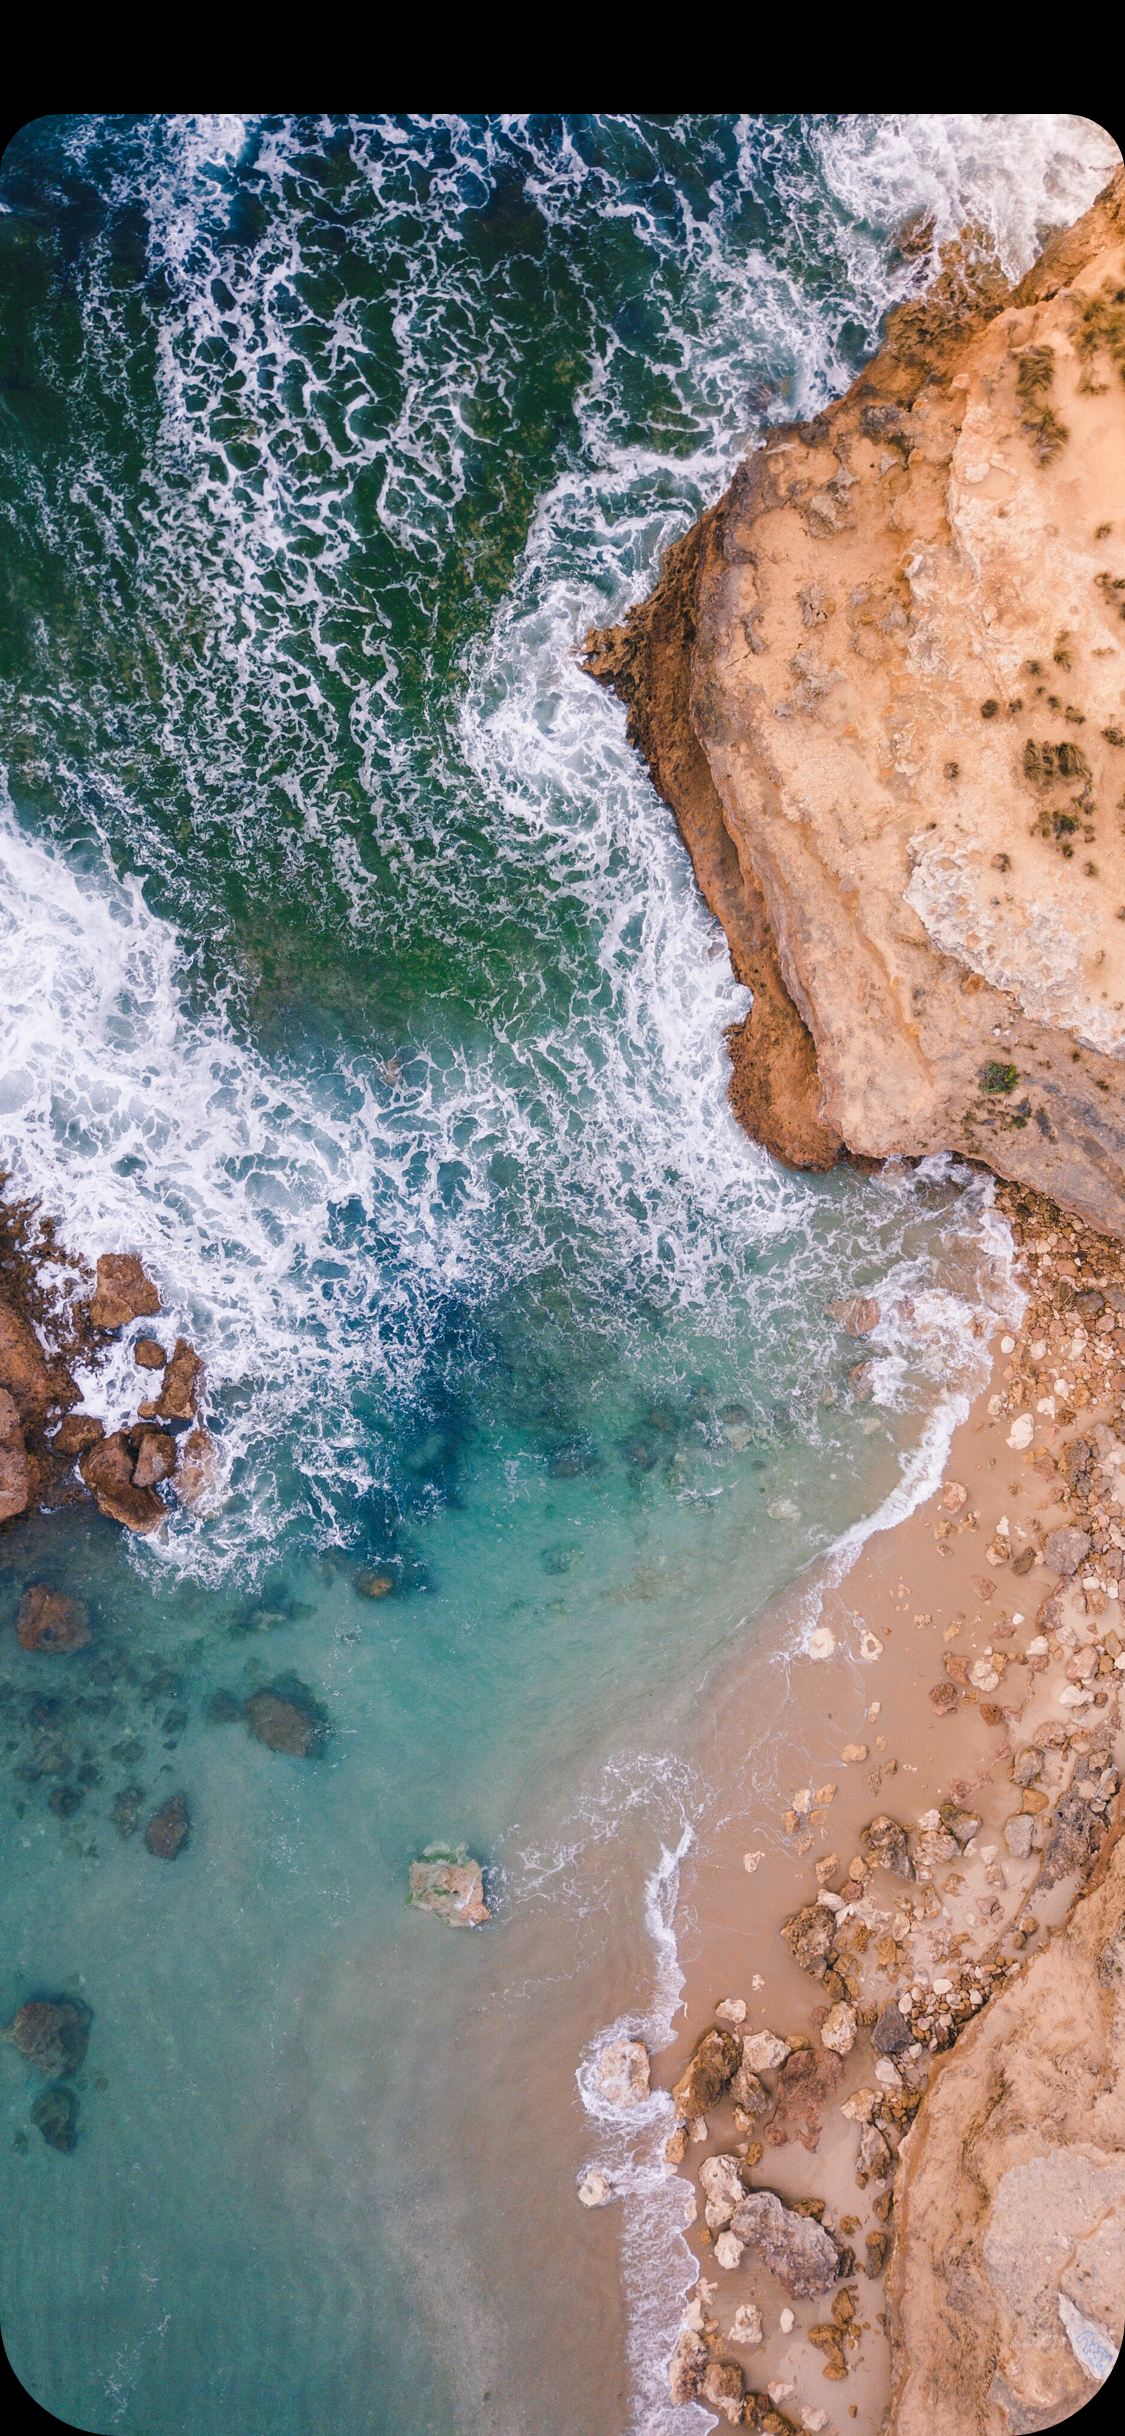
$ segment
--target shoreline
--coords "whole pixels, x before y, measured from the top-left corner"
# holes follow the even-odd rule
[[[876,2436],[903,2370],[901,2329],[884,2293],[912,2123],[967,2028],[1059,1938],[1103,1847],[1125,1758],[1120,1729],[1125,1548],[1111,1487],[1125,1476],[1125,1340],[1108,1294],[1125,1299],[1125,1253],[1032,1193],[999,1185],[996,1200],[1013,1227],[1016,1281],[1027,1297],[1021,1322],[993,1328],[992,1372],[953,1431],[941,1481],[902,1521],[867,1529],[846,1572],[836,1551],[774,1606],[774,1619],[713,1693],[706,1764],[711,1783],[730,1790],[729,1815],[681,1860],[676,1932],[683,1989],[673,2041],[651,2057],[667,2145],[663,2172],[679,2199],[695,2276],[662,2390],[734,2423],[827,2436]],[[842,2252],[830,2289],[802,2299],[772,2272],[760,2246],[738,2240],[737,2203],[757,2191],[825,2224]],[[1115,1770],[1113,1789],[1080,1848],[1057,1811],[1092,1745]],[[738,2099],[714,2092],[691,2058],[714,2031],[746,2050]],[[1043,1551],[1052,1533],[1090,1523],[1095,1544],[1069,1577]],[[1038,1738],[1045,1757],[1033,1783],[1019,1761]],[[1074,1296],[1101,1294],[1103,1307],[1075,1321]],[[1072,1445],[1089,1449],[1084,1476],[1060,1461]],[[796,1614],[803,1615],[802,1646],[784,1648]],[[1082,2401],[1098,2388],[1079,2366]]]

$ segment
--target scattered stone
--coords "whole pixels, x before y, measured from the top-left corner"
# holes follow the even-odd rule
[[[835,1636],[830,1627],[821,1626],[813,1629],[806,1646],[806,1655],[813,1661],[824,1661],[833,1655],[836,1645]]]
[[[603,2050],[594,2069],[593,2080],[601,2094],[610,2104],[617,2106],[635,2106],[646,2102],[650,2093],[650,2067],[648,2053],[643,2043],[637,2040],[623,2038],[613,2042]]]
[[[888,1816],[882,1815],[867,1823],[860,1835],[861,1852],[869,1865],[882,1867],[891,1874],[906,1879],[914,1878],[914,1869],[909,1854],[906,1833],[900,1825]]]
[[[850,1743],[845,1745],[841,1754],[842,1761],[847,1764],[861,1764],[867,1761],[868,1755],[868,1746],[857,1743]]]
[[[253,1695],[245,1704],[244,1714],[251,1733],[271,1750],[302,1758],[316,1755],[324,1743],[327,1722],[307,1687],[287,1678]]]
[[[614,2194],[607,2176],[599,2170],[589,2169],[577,2185],[577,2196],[580,2204],[589,2209],[604,2207],[612,2201]]]
[[[961,1848],[952,1833],[944,1825],[933,1828],[920,1829],[913,1841],[913,1857],[916,1865],[931,1869],[940,1863],[957,1857]]]
[[[942,1505],[947,1514],[956,1514],[967,1504],[968,1492],[966,1486],[953,1480],[945,1482],[942,1492]]]
[[[31,2120],[49,2146],[63,2153],[72,2152],[76,2144],[79,2107],[77,2098],[71,2089],[60,2085],[45,2090],[31,2107]]]
[[[754,1874],[764,1857],[763,1850],[743,1852],[743,1865],[748,1874]]]
[[[857,2163],[857,2179],[864,2183],[867,2179],[886,2180],[891,2170],[891,2150],[883,2132],[872,2121],[862,2127]]]
[[[198,1392],[205,1367],[188,1340],[178,1338],[172,1355],[166,1366],[161,1394],[155,1404],[155,1412],[161,1419],[186,1421],[192,1419],[196,1413]]]
[[[929,1699],[939,1715],[948,1715],[953,1713],[959,1705],[961,1695],[956,1685],[951,1681],[941,1681],[932,1686],[929,1693]]]
[[[134,1349],[134,1361],[136,1365],[149,1370],[164,1370],[168,1358],[162,1346],[153,1337],[142,1337],[136,1343]]]
[[[428,1846],[421,1860],[411,1863],[409,1873],[409,1901],[412,1906],[435,1914],[449,1925],[482,1926],[491,1916],[483,1895],[483,1875],[480,1863],[468,1857],[465,1847],[452,1848]]]
[[[883,2271],[890,2244],[890,2237],[886,2232],[877,2230],[868,2233],[864,2239],[867,2252],[866,2273],[869,2278],[876,2279]]]
[[[842,2103],[840,2110],[847,2119],[863,2123],[869,2122],[879,2102],[879,2093],[869,2088],[861,2088],[854,2092]]]
[[[848,2054],[854,2045],[857,2033],[857,2014],[854,2006],[845,2002],[838,2002],[830,2010],[820,2029],[821,2044],[841,2056]]]
[[[17,1619],[17,1638],[22,1648],[61,1654],[86,1646],[93,1638],[86,1608],[81,1602],[67,1594],[53,1591],[45,1585],[37,1584],[28,1588],[21,1601]]]
[[[740,2042],[726,2029],[710,2029],[705,2033],[688,2063],[673,2086],[671,2094],[678,2118],[689,2122],[704,2117],[723,2095],[738,2068],[741,2058]]]
[[[758,2190],[744,2197],[732,2221],[732,2230],[749,2247],[760,2253],[768,2266],[794,2298],[811,2298],[831,2288],[838,2275],[838,2256],[835,2244],[815,2219],[786,2207],[774,2192]]]
[[[1092,1544],[1089,1534],[1071,1527],[1065,1527],[1052,1532],[1044,1542],[1043,1553],[1046,1565],[1065,1578],[1074,1574],[1089,1554]]]
[[[24,2004],[1,2034],[5,2041],[15,2046],[28,2062],[47,2076],[63,2078],[77,2072],[85,2060],[93,2014],[89,2007],[78,2001],[61,1997],[51,2000],[32,2000]]]
[[[71,1817],[81,1808],[84,1798],[83,1792],[73,1785],[55,1785],[48,1798],[48,1807],[53,1814],[64,1819]]]
[[[1034,1428],[1032,1417],[1029,1413],[1021,1413],[1016,1417],[1008,1434],[1006,1442],[1009,1448],[1015,1451],[1021,1451],[1029,1447],[1032,1440]]]
[[[818,1980],[824,1980],[835,1933],[835,1922],[831,1911],[820,1903],[803,1907],[783,1925],[781,1934],[793,1958],[802,1969]]]
[[[1008,1850],[1013,1859],[1024,1860],[1031,1855],[1034,1818],[1030,1813],[1018,1813],[1007,1820],[1003,1829]]]
[[[182,1792],[171,1796],[151,1817],[145,1831],[144,1841],[147,1849],[153,1856],[162,1860],[172,1860],[178,1855],[189,1833],[189,1817],[186,1798]]]
[[[156,1529],[165,1519],[166,1507],[154,1488],[134,1486],[133,1473],[134,1458],[125,1432],[119,1431],[102,1439],[83,1454],[79,1469],[102,1514],[139,1533],[147,1533]]]

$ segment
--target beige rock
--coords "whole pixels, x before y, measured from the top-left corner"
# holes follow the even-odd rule
[[[642,2042],[627,2038],[612,2041],[602,2052],[595,2066],[592,2077],[602,2096],[613,2105],[631,2107],[647,2102],[650,2090],[650,2070],[648,2053]]]
[[[752,2303],[743,2303],[736,2310],[728,2339],[741,2346],[749,2348],[760,2346],[764,2339],[763,2321],[759,2307]]]
[[[703,2118],[724,2093],[740,2062],[740,2042],[726,2029],[713,2029],[705,2033],[688,2063],[674,2084],[671,2092],[678,2118],[689,2122]]]
[[[1052,2427],[1082,2409],[1120,2338],[1125,2269],[1125,2013],[1118,1998],[1125,1941],[1125,1842],[1118,1831],[1061,1930],[992,2001],[939,2065],[902,2153],[895,2202],[896,2237],[887,2283],[894,2346],[894,2436],[971,2436],[1007,2436],[1012,2428]]]
[[[448,1925],[480,1926],[491,1917],[484,1900],[482,1870],[478,1862],[430,1850],[421,1861],[411,1863],[409,1871],[409,1901],[413,1907],[434,1913]]]
[[[586,2173],[577,2186],[577,2196],[580,2204],[589,2209],[600,2208],[609,2204],[614,2196],[611,2184],[603,2171],[592,2169]]]
[[[885,345],[844,397],[811,424],[777,429],[741,465],[727,494],[668,555],[657,592],[617,630],[590,638],[587,666],[628,700],[631,732],[678,817],[705,894],[727,930],[737,971],[761,992],[735,1055],[755,1056],[756,1080],[731,1098],[747,1127],[796,1164],[825,1164],[832,1141],[872,1159],[960,1147],[1005,1175],[1031,1183],[1114,1235],[1125,1233],[1125,928],[1125,840],[1112,811],[1121,792],[1124,562],[1109,505],[1125,493],[1125,394],[1112,350],[1125,235],[1125,170],[1047,251],[1014,293],[978,244],[947,250],[936,289],[892,316]],[[834,607],[810,632],[803,604],[814,590]]]
[[[720,2001],[715,2007],[716,2019],[737,2027],[745,2020],[747,2011],[746,2000],[739,1998],[728,1997]]]
[[[790,2053],[789,2041],[768,2030],[744,2036],[742,2043],[742,2064],[754,2073],[781,2068]]]
[[[831,2008],[820,2030],[821,2044],[842,2056],[848,2054],[854,2045],[857,2033],[857,2016],[855,2007],[841,2000]]]

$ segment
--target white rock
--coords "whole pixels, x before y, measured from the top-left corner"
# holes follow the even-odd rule
[[[754,1992],[759,1992],[765,1985],[764,1977],[760,1973],[756,1973],[752,1976],[751,1983],[751,1987]]]
[[[792,1805],[799,1816],[806,1816],[813,1805],[813,1789],[809,1787],[803,1787],[794,1793]]]
[[[705,2117],[698,2117],[693,2120],[690,2127],[690,2136],[693,2141],[701,2144],[709,2138],[709,2130]]]
[[[728,1997],[720,2001],[715,2008],[717,2019],[733,2024],[740,2024],[746,2019],[747,2007],[746,2001],[740,1998]]]
[[[875,2078],[884,2089],[900,2089],[903,2084],[896,2067],[889,2056],[878,2056],[874,2068]]]
[[[589,2209],[605,2207],[614,2197],[612,2187],[606,2175],[599,2170],[589,2169],[577,2186],[577,2194],[580,2204]]]
[[[821,2436],[821,2432],[828,2424],[828,2412],[818,2407],[802,2410],[801,2417],[802,2427],[808,2432],[808,2436]]]
[[[840,2055],[847,2055],[854,2045],[857,2032],[857,2016],[855,2007],[841,2000],[831,2008],[821,2027],[820,2036],[822,2045]]]
[[[1042,1635],[1038,1635],[1028,1642],[1026,1655],[1031,1656],[1039,1656],[1048,1655],[1049,1645],[1047,1638]]]
[[[806,1656],[815,1661],[825,1661],[832,1656],[836,1646],[835,1636],[830,1627],[820,1626],[812,1632],[806,1645]]]
[[[644,2103],[650,2095],[650,2069],[648,2052],[641,2041],[621,2039],[611,2043],[602,2052],[594,2069],[593,2078],[600,2093],[612,2104],[618,2106],[634,2106]]]
[[[873,1662],[883,1654],[883,1644],[872,1631],[867,1630],[860,1634],[859,1655],[864,1662]]]
[[[1020,1413],[1013,1422],[1007,1438],[1007,1446],[1014,1450],[1023,1450],[1030,1445],[1033,1434],[1033,1421],[1030,1413]]]
[[[795,2323],[795,2315],[791,2308],[785,2306],[780,2313],[779,2322],[781,2332],[787,2335],[791,2332]]]
[[[843,1912],[848,1908],[841,1896],[826,1888],[821,1888],[817,1896],[817,1903],[836,1914]]]
[[[752,2302],[738,2306],[730,2331],[730,2340],[737,2344],[752,2347],[760,2345],[764,2338],[761,2310]]]
[[[1011,1354],[1015,1349],[1015,1339],[1010,1335],[1006,1335],[1000,1339],[1000,1350],[1006,1355]]]
[[[714,2255],[719,2266],[728,2271],[738,2268],[746,2245],[729,2229],[719,2233],[714,2245]]]
[[[1088,1687],[1076,1684],[1068,1684],[1058,1693],[1058,1704],[1065,1707],[1074,1708],[1087,1704],[1091,1697]]]
[[[840,2111],[847,2119],[862,2123],[870,2122],[875,2108],[879,2101],[878,2092],[867,2087],[861,2087],[841,2103]]]
[[[767,2030],[744,2037],[742,2044],[742,2060],[749,2069],[756,2072],[779,2068],[786,2060],[790,2051],[786,2040]]]
[[[919,1815],[918,1825],[922,1829],[928,1831],[937,1831],[941,1825],[940,1812],[934,1807]]]
[[[954,1983],[946,1978],[935,1978],[932,1984],[933,1994],[940,1996],[946,1996],[952,1993]]]
[[[765,1854],[762,1850],[744,1852],[743,1858],[743,1866],[748,1873],[753,1874],[757,1869]]]

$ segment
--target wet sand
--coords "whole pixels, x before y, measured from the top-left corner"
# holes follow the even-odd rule
[[[701,2276],[688,2317],[718,2359],[737,2361],[760,2400],[748,2423],[767,2426],[770,2405],[795,2427],[877,2431],[889,2396],[889,2352],[877,2237],[893,2233],[893,2178],[856,2183],[861,2125],[839,2109],[861,2087],[885,2101],[870,2032],[878,2011],[902,1989],[960,1980],[965,1965],[979,1963],[978,2001],[1064,1918],[1079,1882],[1074,1872],[1029,1903],[1042,1852],[1015,1859],[1002,1830],[1024,1799],[1009,1777],[1012,1753],[1052,1720],[1072,1739],[1053,1761],[1057,1792],[1100,1727],[1118,1722],[1121,1675],[1106,1652],[1079,1708],[1054,1628],[1041,1647],[1037,1614],[1060,1581],[1040,1551],[1043,1535],[1079,1517],[1045,1473],[1070,1440],[1122,1422],[1124,1382],[1115,1344],[1091,1335],[1065,1381],[1073,1396],[1053,1397],[1059,1347],[1031,1363],[1032,1340],[1052,1307],[1093,1281],[1109,1286],[1120,1274],[1118,1250],[1078,1230],[1056,1242],[1015,1344],[996,1330],[992,1377],[953,1438],[941,1485],[904,1523],[870,1537],[843,1581],[804,1582],[766,1618],[750,1653],[716,1690],[698,1755],[712,1783],[730,1789],[729,1814],[685,1864],[677,1920],[685,1999],[674,2045],[653,2060],[653,2079],[668,2090],[717,2014],[747,2035],[767,2029],[823,2052],[818,2031],[833,1997],[789,1956],[781,1926],[826,1887],[854,1905],[838,1948],[861,2024],[819,2128],[772,2143],[768,2118],[739,2123],[727,2098],[667,2173],[690,2177],[699,2212],[687,2233]],[[824,2202],[824,2222],[854,2250],[855,2341],[810,2345],[808,2329],[829,2325],[832,2296],[793,2301],[751,2248],[730,2272],[718,2265],[697,2172],[707,2155],[742,2150],[748,2186]],[[948,1802],[981,1820],[964,1849],[907,1879],[862,1864],[861,1833],[875,1817],[889,1817],[908,1831]],[[1104,1635],[1116,1620],[1118,1551],[1108,1548],[1064,1593],[1064,1641]],[[935,2066],[926,2045],[898,2061],[903,2115]],[[751,2348],[730,2339],[734,2309],[749,2302],[760,2307],[765,2340]],[[946,1660],[964,1680],[946,1714],[931,1699],[931,1689],[951,1682]],[[803,1655],[811,1621],[834,1640],[830,1656]],[[1050,1205],[1040,1204],[1032,1236],[1049,1233]],[[951,2004],[929,1995],[931,2014]]]

